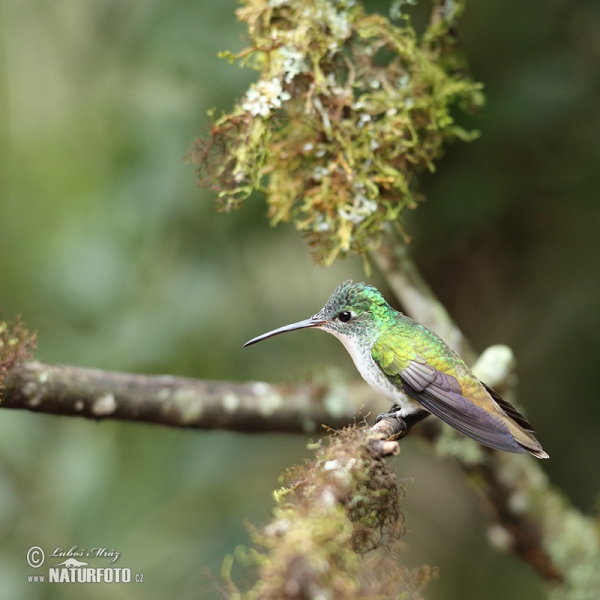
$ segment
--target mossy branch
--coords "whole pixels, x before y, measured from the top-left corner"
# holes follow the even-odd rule
[[[276,504],[271,521],[262,529],[252,531],[254,546],[249,552],[238,548],[237,556],[240,561],[257,569],[259,578],[248,592],[240,592],[233,582],[230,572],[231,561],[226,561],[225,575],[231,598],[249,600],[272,600],[310,598],[325,598],[340,600],[407,598],[418,600],[420,591],[434,573],[428,565],[411,571],[398,565],[396,551],[404,530],[404,519],[399,504],[403,489],[394,472],[384,459],[388,451],[382,450],[380,433],[373,429],[354,426],[332,435],[324,445],[317,445],[314,460],[289,470],[284,477],[286,485],[275,494]]]
[[[452,3],[451,11],[434,7],[431,23],[422,36],[418,36],[405,14],[396,25],[380,14],[367,14],[356,0],[243,0],[237,16],[248,25],[250,47],[238,55],[224,54],[231,60],[238,60],[260,71],[260,77],[228,114],[213,118],[209,138],[199,140],[191,156],[198,168],[199,183],[217,191],[223,209],[239,207],[255,189],[266,192],[271,223],[294,221],[296,228],[304,233],[316,259],[329,265],[337,258],[356,253],[364,255],[378,245],[384,225],[392,223],[402,231],[402,211],[416,206],[418,198],[412,187],[419,170],[432,170],[446,143],[456,139],[471,140],[478,136],[454,122],[455,108],[473,109],[483,105],[482,85],[470,80],[450,26],[462,7],[460,0]]]
[[[6,320],[0,320],[0,396],[4,385],[4,378],[8,372],[23,361],[33,356],[36,346],[36,334],[31,334],[24,326],[19,315],[14,323]]]

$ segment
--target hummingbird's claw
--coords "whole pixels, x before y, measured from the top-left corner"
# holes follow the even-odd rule
[[[379,422],[385,418],[395,418],[398,422],[399,428],[395,434],[393,439],[400,439],[404,437],[408,432],[410,428],[404,419],[402,418],[400,408],[398,405],[394,405],[388,412],[379,414],[375,419],[375,423]]]
[[[395,417],[399,420],[402,420],[399,414],[397,414],[400,410],[400,404],[393,404],[387,412],[378,414],[376,420],[375,418],[375,423],[377,423],[386,417]]]
[[[393,404],[389,411],[382,413],[381,413],[376,417],[375,422],[376,424],[384,418],[394,416],[400,420],[402,419],[398,413],[400,409],[400,406],[396,404]]]
[[[414,425],[430,414],[426,411],[422,411],[410,414],[406,416],[401,416],[401,409],[399,405],[394,404],[389,411],[378,415],[375,420],[375,424],[386,418],[395,418],[399,424],[399,429],[398,433],[393,439],[400,439],[406,436],[412,427]]]

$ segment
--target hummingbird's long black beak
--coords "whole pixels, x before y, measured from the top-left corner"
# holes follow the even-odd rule
[[[323,325],[326,321],[322,319],[311,317],[311,318],[298,322],[284,326],[261,335],[252,339],[243,345],[246,347],[273,336],[283,333],[300,329],[316,327]]]

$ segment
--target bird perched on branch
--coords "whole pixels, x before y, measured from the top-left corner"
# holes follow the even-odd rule
[[[393,415],[403,424],[403,436],[412,425],[431,413],[466,435],[491,448],[518,453],[528,452],[539,458],[549,458],[534,435],[535,429],[516,409],[476,377],[459,355],[431,330],[390,307],[378,290],[366,284],[347,281],[335,290],[323,308],[311,318],[270,331],[247,342],[245,347],[284,332],[307,328],[320,328],[340,339],[352,358],[360,374],[373,389],[393,403],[391,411],[378,417]]]

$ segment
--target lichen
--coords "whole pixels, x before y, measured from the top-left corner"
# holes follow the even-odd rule
[[[2,385],[5,373],[12,368],[18,363],[32,357],[36,348],[36,334],[31,334],[24,326],[19,315],[13,323],[4,320],[0,320],[0,398],[3,387]]]
[[[412,572],[398,564],[399,541],[404,531],[404,519],[398,503],[403,491],[394,473],[380,456],[371,449],[367,429],[351,427],[330,437],[326,445],[318,444],[314,460],[288,470],[284,477],[285,486],[275,493],[276,504],[271,521],[261,529],[252,529],[253,549],[237,549],[236,558],[245,565],[253,566],[258,572],[258,579],[248,592],[242,592],[233,584],[230,573],[233,562],[229,559],[225,562],[224,575],[232,598],[250,600],[293,598],[357,599],[361,598],[419,598],[418,592],[434,573],[428,566]]]
[[[105,416],[114,413],[117,408],[116,400],[114,394],[108,393],[95,400],[92,406],[91,411],[93,415],[100,416]]]
[[[415,207],[418,197],[413,188],[416,174],[423,169],[434,170],[434,161],[441,156],[443,144],[454,139],[470,140],[477,136],[454,123],[453,107],[472,108],[482,105],[481,85],[469,79],[450,26],[462,9],[460,1],[446,14],[436,6],[429,26],[419,38],[405,14],[396,25],[380,14],[366,14],[361,5],[353,0],[315,0],[293,1],[243,0],[237,16],[248,25],[250,46],[237,55],[222,53],[232,61],[239,61],[259,71],[260,76],[229,114],[214,118],[209,138],[198,141],[192,157],[198,164],[199,183],[217,190],[222,209],[238,207],[255,189],[265,192],[272,224],[293,220],[297,228],[304,233],[316,259],[329,265],[337,258],[354,253],[364,254],[378,245],[385,222],[393,222],[402,230],[402,210]]]

